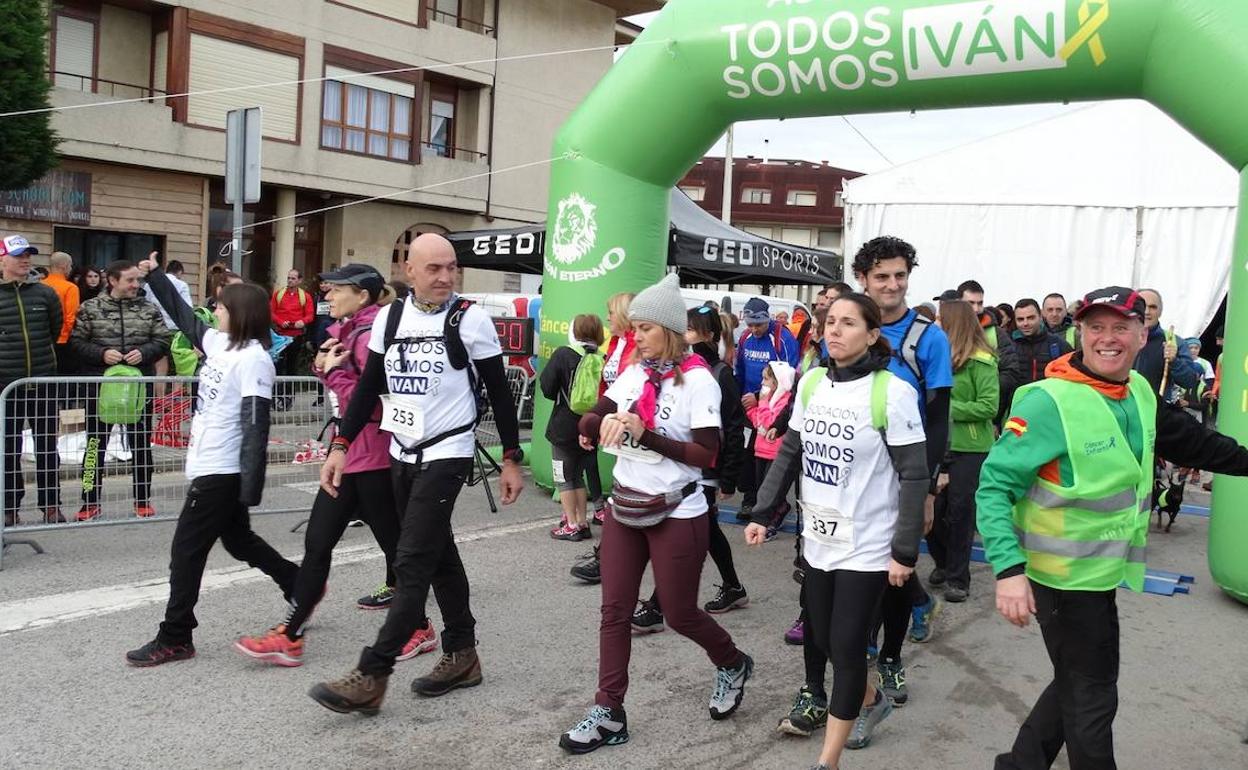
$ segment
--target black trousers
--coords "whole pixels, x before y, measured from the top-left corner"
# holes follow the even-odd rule
[[[709,553],[719,572],[725,587],[742,587],[736,571],[731,545],[718,522],[717,488],[703,487],[708,503],[707,519],[710,528],[709,543]],[[649,601],[661,612],[661,606],[656,586]]]
[[[429,462],[419,465],[392,461],[391,476],[396,506],[402,506],[399,540],[394,567],[397,592],[373,646],[364,648],[357,667],[366,674],[389,675],[403,646],[424,622],[428,593],[432,586],[445,626],[442,637],[443,652],[453,653],[475,646],[475,620],[470,611],[468,579],[455,542],[451,522],[454,505],[471,471],[472,458],[455,458]]]
[[[315,499],[305,531],[305,551],[291,599],[293,609],[286,621],[287,633],[292,639],[303,633],[303,627],[322,596],[330,571],[333,548],[338,544],[350,521],[358,518],[368,523],[386,561],[385,584],[395,586],[393,567],[399,535],[398,513],[394,501],[389,468],[344,474],[336,499],[321,490]]]
[[[901,588],[888,584],[885,589],[880,613],[884,636],[879,653],[881,659],[900,660],[902,647],[910,621],[913,607],[925,604],[930,598],[924,589],[916,573],[913,573]]]
[[[863,642],[878,609],[887,581],[887,572],[863,572],[844,570],[825,571],[808,567],[803,584],[808,620],[806,634],[832,663],[834,672],[832,692],[828,702],[830,716],[844,720],[854,719],[859,714],[866,685],[868,672]]]
[[[21,505],[25,493],[21,461],[23,429],[29,424],[34,440],[38,505],[41,509],[58,508],[61,503],[58,477],[59,457],[57,446],[57,429],[58,411],[57,398],[58,386],[50,384],[21,385],[9,394],[5,412],[3,457],[4,469],[4,511],[6,518],[16,514]]]
[[[751,429],[746,442],[745,450],[747,454],[747,460],[741,464],[741,470],[737,488],[743,494],[742,507],[753,507],[757,502],[757,493],[763,479],[757,475],[757,470],[753,461],[755,441],[757,436],[757,430]]]
[[[1062,591],[1032,582],[1038,619],[1047,651],[1054,668],[1054,679],[1042,693],[1019,731],[1010,753],[996,756],[995,770],[1037,770],[1050,767],[1065,744],[1071,770],[1115,770],[1112,729],[1118,703],[1117,683],[1119,671],[1119,625],[1115,590],[1100,592]]]
[[[949,485],[936,499],[933,528],[927,536],[928,549],[937,567],[946,571],[948,584],[968,590],[970,582],[969,566],[976,524],[975,496],[978,486],[979,475],[987,453],[950,452],[949,471]]]
[[[82,491],[82,503],[87,504],[98,504],[108,440],[113,426],[102,422],[98,418],[98,401],[99,385],[86,385],[87,390],[86,411],[86,430],[87,442],[83,460]],[[151,498],[151,481],[153,473],[151,400],[153,395],[153,385],[149,383],[146,387],[146,397],[141,418],[138,422],[121,426],[131,453],[133,503],[147,505]]]
[[[192,481],[176,527],[171,547],[170,596],[157,639],[166,644],[189,644],[197,624],[194,612],[208,555],[218,538],[230,555],[262,571],[274,580],[288,600],[294,590],[298,566],[284,558],[265,541],[252,531],[247,507],[239,501],[240,478],[238,474],[201,476]]]

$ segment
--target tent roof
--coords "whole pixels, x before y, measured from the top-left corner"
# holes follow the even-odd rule
[[[668,264],[677,266],[685,282],[771,284],[825,284],[841,279],[841,257],[833,252],[790,245],[757,236],[726,224],[703,209],[678,188],[673,188],[669,200],[670,231]],[[545,224],[528,224],[510,228],[455,232],[446,236],[455,246],[460,264],[465,267],[542,274],[545,233]]]
[[[1135,208],[1237,206],[1239,180],[1234,170],[1221,158],[1157,108],[1138,99],[1097,103],[1068,113],[864,177],[846,181],[845,199],[852,204],[898,203],[1092,206]]]

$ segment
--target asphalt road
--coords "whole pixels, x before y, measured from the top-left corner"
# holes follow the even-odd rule
[[[196,659],[142,671],[124,666],[123,653],[153,637],[166,596],[170,522],[40,533],[43,556],[18,545],[7,552],[0,578],[0,741],[0,768],[290,767],[421,768],[808,768],[819,744],[774,733],[801,679],[801,650],[784,645],[780,636],[796,614],[796,585],[790,580],[791,536],[749,551],[729,532],[752,604],[721,619],[758,666],[739,713],[724,723],[706,716],[713,670],[698,647],[670,631],[635,641],[628,709],[632,742],[577,758],[565,756],[555,741],[590,705],[596,682],[598,589],[573,582],[567,568],[589,545],[554,542],[545,533],[557,515],[553,503],[530,487],[516,505],[491,515],[479,487],[462,495],[454,523],[472,584],[485,683],[432,701],[411,696],[409,682],[432,667],[434,655],[399,664],[382,713],[373,718],[332,714],[305,696],[312,683],[346,673],[382,621],[382,613],[357,611],[353,601],[382,580],[382,562],[367,529],[349,529],[327,595],[308,633],[306,664],[297,670],[267,667],[236,655],[230,644],[238,635],[258,632],[281,619],[281,599],[273,584],[214,549],[200,604]],[[1117,757],[1121,768],[1247,768],[1244,655],[1248,610],[1214,589],[1205,566],[1206,518],[1182,516],[1171,535],[1153,535],[1150,566],[1196,575],[1190,596],[1119,595],[1122,624],[1121,706],[1116,726]],[[995,615],[988,568],[975,565],[971,601],[946,609],[931,643],[906,647],[912,699],[881,726],[870,748],[846,754],[842,768],[989,768],[1052,674],[1037,629],[1017,630]],[[300,514],[255,517],[255,529],[286,555],[299,556],[302,536],[288,532]],[[306,487],[273,481],[264,501],[268,507],[307,507],[313,498]],[[703,599],[710,598],[716,576],[712,565],[703,580]]]

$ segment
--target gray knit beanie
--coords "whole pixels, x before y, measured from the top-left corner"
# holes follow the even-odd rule
[[[687,313],[683,299],[680,293],[679,276],[674,273],[669,273],[662,280],[638,293],[633,299],[629,309],[629,321],[646,321],[660,325],[680,335],[684,334],[688,327]]]

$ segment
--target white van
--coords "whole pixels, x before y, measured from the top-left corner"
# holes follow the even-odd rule
[[[808,316],[812,316],[811,310],[801,302],[793,299],[730,291],[705,290],[682,288],[681,294],[688,309],[700,306],[710,301],[719,305],[721,311],[740,316],[745,304],[752,298],[758,296],[768,303],[771,315],[775,316],[777,312],[784,311],[792,318],[795,309],[801,308]],[[735,340],[745,331],[744,324],[739,324],[730,337]]]

